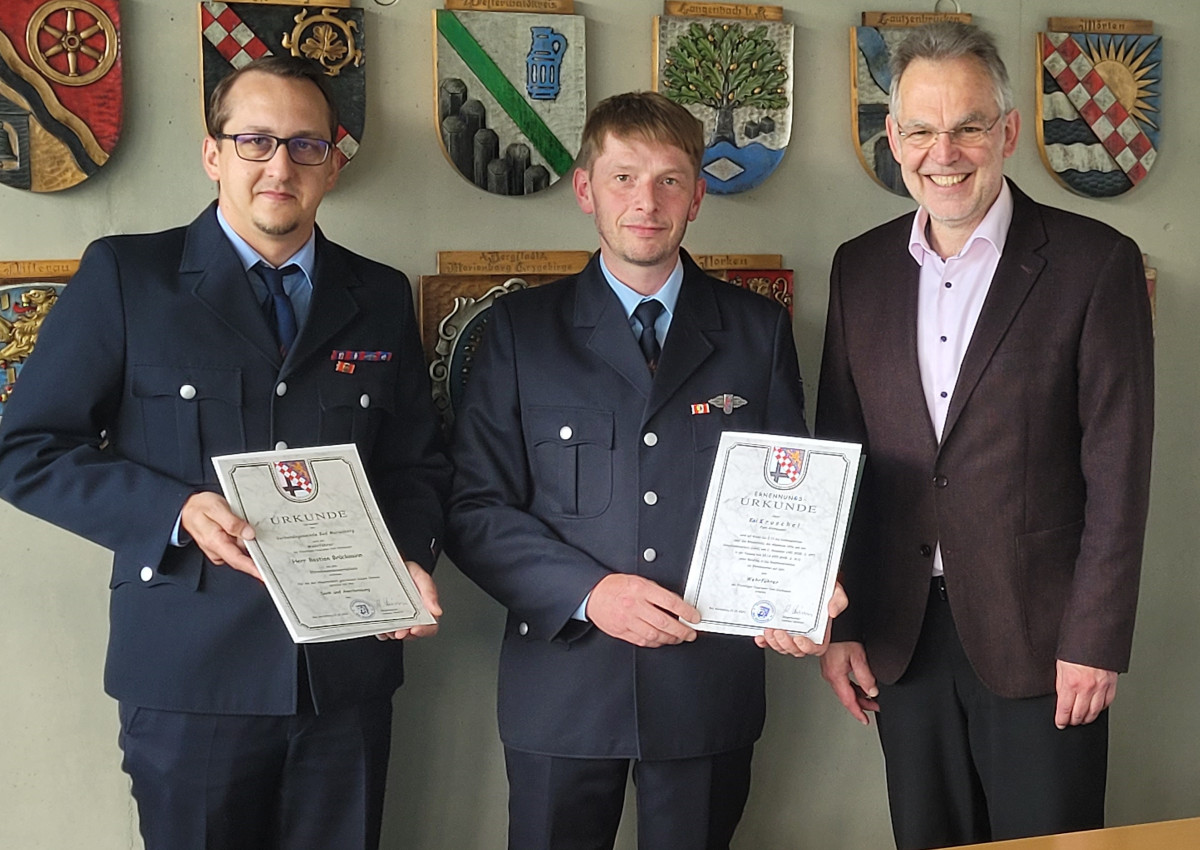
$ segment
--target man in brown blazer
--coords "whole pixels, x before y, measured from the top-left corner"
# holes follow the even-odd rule
[[[1101,223],[1035,203],[1002,176],[1002,163],[1015,149],[1020,123],[1003,63],[990,36],[969,25],[937,24],[915,30],[893,53],[888,141],[919,209],[844,244],[834,260],[817,417],[818,436],[863,442],[868,462],[843,568],[850,608],[835,622],[833,644],[822,660],[822,673],[846,708],[862,722],[875,710],[885,757],[893,831],[901,850],[946,846],[1103,826],[1108,706],[1129,660],[1147,510],[1153,419],[1152,327],[1140,253],[1134,242]]]

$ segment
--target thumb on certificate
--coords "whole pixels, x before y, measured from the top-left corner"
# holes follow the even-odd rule
[[[430,573],[414,561],[406,561],[405,563],[412,577],[425,606],[434,617],[439,617],[444,613],[440,605],[436,585]]]

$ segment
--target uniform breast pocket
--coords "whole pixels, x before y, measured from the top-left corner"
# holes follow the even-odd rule
[[[331,372],[329,382],[319,388],[320,409],[319,442],[328,445],[354,442],[363,448],[369,446],[375,438],[382,420],[393,413],[392,377],[394,373],[383,364],[367,363],[362,366],[380,367],[371,370],[374,374],[361,380],[345,379],[349,376]],[[392,438],[403,439],[405,435],[396,433]]]
[[[140,404],[146,463],[179,479],[194,483],[212,482],[216,475],[206,462],[206,457],[245,450],[245,436],[242,411],[242,375],[237,367],[230,368],[135,365],[131,367],[131,392]]]
[[[532,452],[531,460],[536,500],[542,502],[551,514],[574,517],[595,517],[607,510],[612,497],[614,415],[611,411],[568,407],[532,407],[526,413]]]

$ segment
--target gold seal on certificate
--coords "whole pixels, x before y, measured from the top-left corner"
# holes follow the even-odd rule
[[[373,635],[436,622],[421,601],[418,591],[384,523],[354,444],[237,454],[212,458],[219,480],[232,509],[254,527],[256,536],[246,545],[295,643],[331,641]]]
[[[701,612],[700,630],[745,635],[760,635],[765,628],[783,629],[821,643],[825,635],[828,603],[833,594],[861,467],[861,445],[767,434],[724,432],[719,443],[683,598]]]

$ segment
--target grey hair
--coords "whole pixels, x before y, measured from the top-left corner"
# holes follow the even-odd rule
[[[890,59],[891,83],[889,95],[889,110],[893,120],[898,120],[900,103],[899,86],[902,75],[914,60],[923,59],[937,62],[968,58],[978,61],[991,78],[994,90],[996,104],[1005,115],[1014,109],[1014,100],[1008,73],[991,34],[973,25],[944,20],[916,27],[893,49]]]

